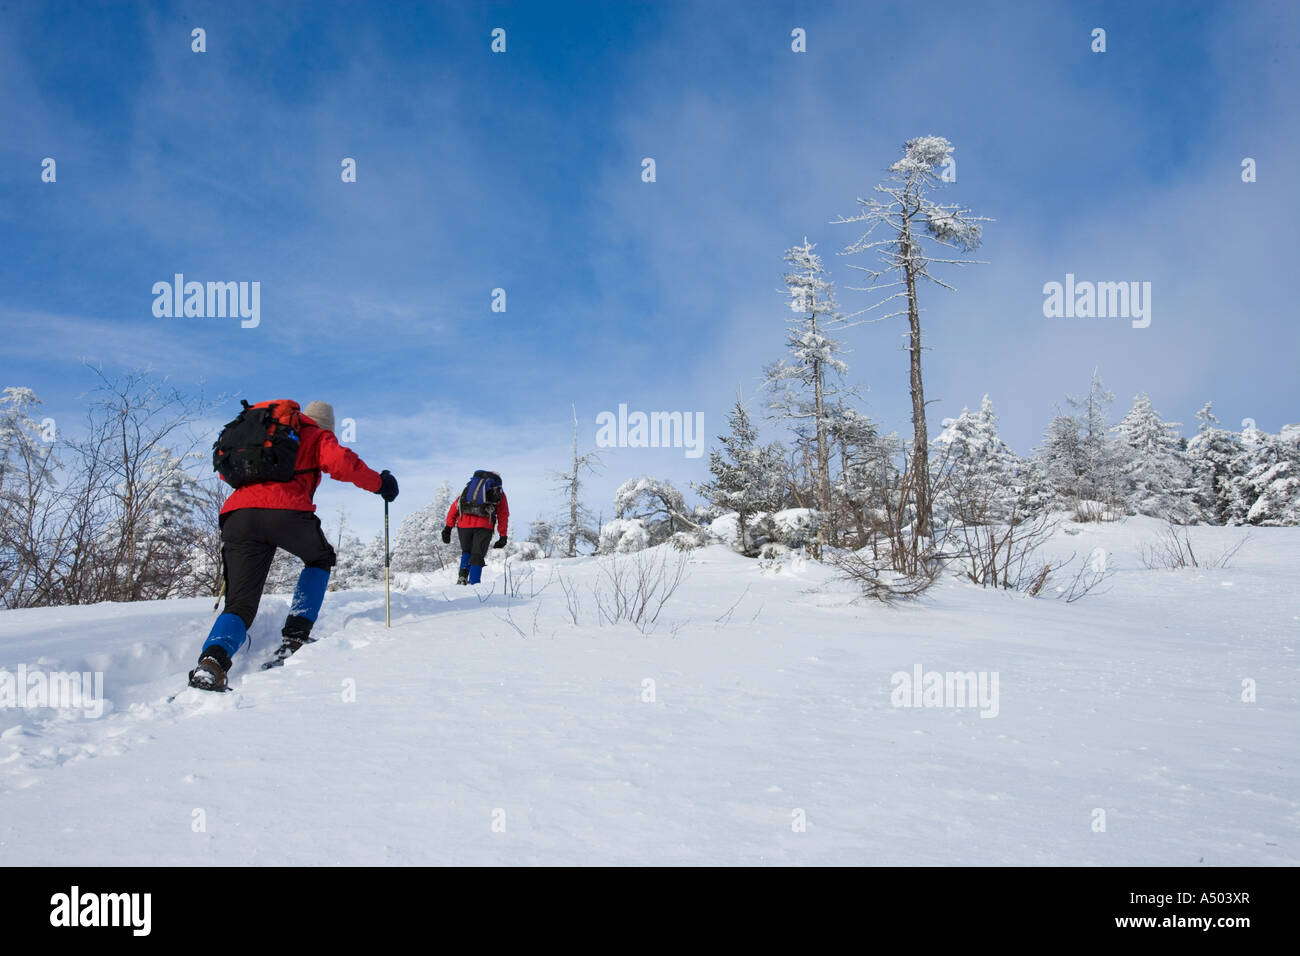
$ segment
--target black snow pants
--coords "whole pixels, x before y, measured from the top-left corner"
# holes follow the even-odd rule
[[[470,555],[469,565],[484,566],[487,551],[491,541],[493,532],[492,528],[474,528],[458,527],[458,533],[462,552]]]
[[[277,547],[303,560],[305,566],[331,570],[336,561],[336,553],[323,533],[318,517],[312,512],[285,509],[241,508],[223,515],[220,520],[226,587],[225,611],[239,616],[247,627],[251,627],[259,606],[262,593]]]

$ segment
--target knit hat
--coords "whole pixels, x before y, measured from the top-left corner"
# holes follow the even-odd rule
[[[334,409],[328,402],[314,401],[307,405],[303,411],[306,416],[312,419],[322,428],[333,433],[335,422]]]

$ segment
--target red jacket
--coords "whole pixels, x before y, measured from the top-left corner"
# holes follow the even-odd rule
[[[445,521],[446,526],[451,527],[458,526],[468,528],[492,528],[495,520],[499,534],[503,537],[507,536],[509,513],[508,502],[504,491],[500,500],[496,507],[494,517],[485,517],[471,514],[459,515],[459,497],[454,499],[448,511]]]
[[[299,450],[294,470],[303,471],[290,482],[263,482],[245,486],[234,491],[222,507],[221,514],[244,508],[267,508],[315,512],[313,497],[323,472],[338,480],[350,482],[367,491],[377,492],[383,483],[380,475],[369,467],[353,452],[340,444],[332,433],[321,428],[311,419],[303,415],[299,432]]]

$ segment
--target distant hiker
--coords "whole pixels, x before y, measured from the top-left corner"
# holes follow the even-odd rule
[[[453,501],[448,511],[441,537],[444,543],[450,543],[452,528],[457,526],[462,553],[457,584],[470,585],[479,583],[493,529],[498,526],[500,537],[491,547],[498,549],[506,547],[509,512],[508,503],[499,473],[486,470],[476,470],[459,498]]]
[[[226,604],[202,648],[198,665],[189,675],[190,685],[207,690],[224,690],[232,658],[247,639],[277,547],[300,558],[305,565],[299,577],[275,659],[279,663],[312,639],[309,634],[317,617],[336,556],[322,529],[312,500],[323,473],[378,494],[390,502],[398,496],[398,483],[388,471],[377,473],[335,439],[333,406],[313,401],[302,412],[295,401],[280,400],[244,406],[238,418],[226,425],[214,446],[214,468],[234,489],[220,512]]]

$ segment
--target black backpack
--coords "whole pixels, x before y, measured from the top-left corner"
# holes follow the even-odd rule
[[[297,402],[286,400],[263,402],[253,405],[241,400],[243,408],[238,416],[224,427],[213,447],[213,468],[235,489],[256,483],[292,481],[299,472],[295,469],[299,448],[300,408]]]
[[[492,471],[476,470],[460,496],[458,511],[463,515],[475,515],[483,517],[491,517],[503,495],[503,489],[501,477]]]

